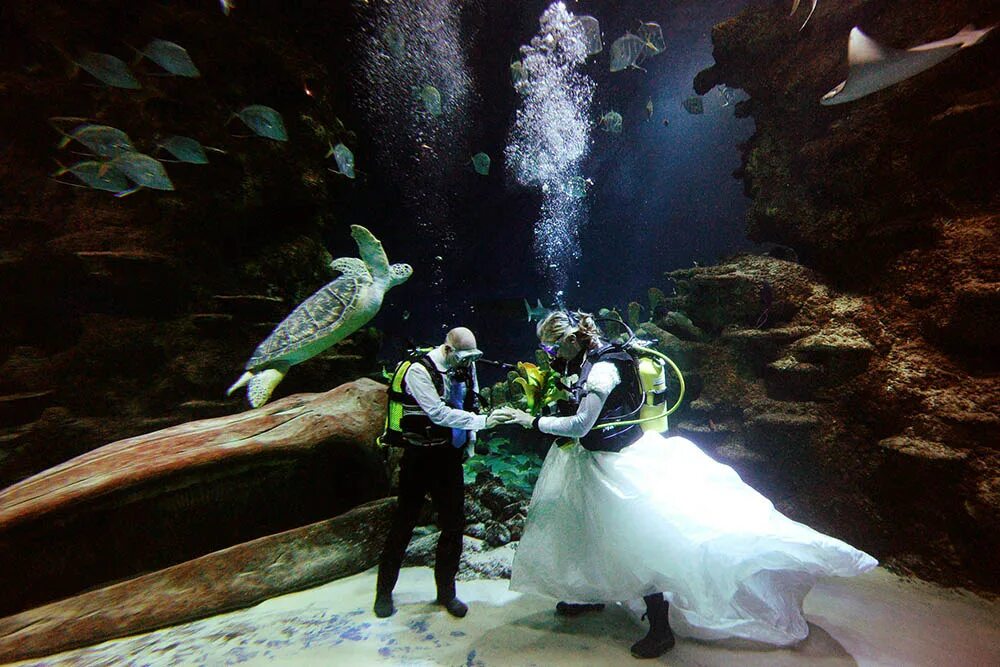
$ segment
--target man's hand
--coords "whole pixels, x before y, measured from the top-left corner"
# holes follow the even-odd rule
[[[486,428],[489,429],[501,424],[507,423],[509,420],[502,408],[488,414],[486,420]]]
[[[503,420],[501,423],[514,423],[527,429],[532,427],[534,417],[525,411],[511,407],[504,407],[497,410],[492,414],[499,414]]]

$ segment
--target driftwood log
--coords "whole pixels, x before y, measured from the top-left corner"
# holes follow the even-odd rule
[[[258,409],[223,417],[196,421],[108,444],[27,479],[0,492],[0,615],[13,614],[115,582],[177,565],[235,545],[321,521],[388,494],[386,466],[374,443],[384,420],[385,386],[363,378],[320,394],[295,394]]]
[[[363,571],[377,562],[396,498],[386,498],[363,505],[335,518],[225,549],[181,564],[1,619],[0,624],[0,663],[43,656],[120,637],[127,636],[254,605],[269,598],[310,587]]]

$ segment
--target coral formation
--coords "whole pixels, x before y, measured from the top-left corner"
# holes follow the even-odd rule
[[[949,583],[996,591],[996,555],[1000,550],[1000,531],[992,518],[1000,509],[995,491],[998,475],[994,430],[999,425],[1000,383],[995,374],[973,374],[963,360],[919,332],[920,322],[913,313],[900,313],[894,299],[842,292],[828,284],[823,274],[794,263],[764,256],[744,255],[720,265],[671,272],[678,294],[667,300],[672,311],[658,321],[642,323],[642,331],[660,340],[659,348],[676,360],[688,379],[688,402],[671,425],[732,466],[792,517],[861,545],[898,570]],[[767,328],[755,328],[755,286],[765,281],[775,286],[772,315]],[[678,311],[689,313],[702,336],[685,335],[674,323]],[[664,330],[672,325],[678,336]]]

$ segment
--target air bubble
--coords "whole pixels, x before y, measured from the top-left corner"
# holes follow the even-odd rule
[[[505,152],[508,170],[520,184],[540,190],[543,198],[539,219],[535,225],[535,244],[539,265],[546,267],[551,289],[560,289],[567,284],[569,265],[580,256],[578,229],[586,221],[588,212],[585,199],[568,196],[563,185],[575,179],[582,179],[581,164],[588,151],[592,127],[590,110],[595,88],[595,81],[579,71],[588,56],[587,36],[581,23],[560,1],[545,10],[540,19],[540,29],[529,45],[521,47],[524,76],[514,85],[523,98]]]

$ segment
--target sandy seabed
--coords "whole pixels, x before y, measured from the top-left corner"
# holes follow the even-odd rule
[[[506,579],[459,582],[458,595],[471,606],[467,618],[457,620],[432,603],[435,592],[431,568],[404,568],[395,595],[397,614],[380,620],[371,613],[376,572],[372,570],[313,589],[272,599],[251,608],[20,664],[45,666],[198,665],[263,664],[345,666],[587,667],[603,665],[658,664],[698,667],[764,667],[844,665],[994,667],[1000,665],[1000,603],[966,593],[896,576],[880,568],[856,578],[825,580],[817,584],[804,603],[811,635],[794,648],[776,648],[742,642],[702,642],[680,638],[675,648],[656,661],[634,661],[628,647],[646,631],[625,608],[612,604],[604,611],[570,619],[554,615],[554,600],[509,592]]]

